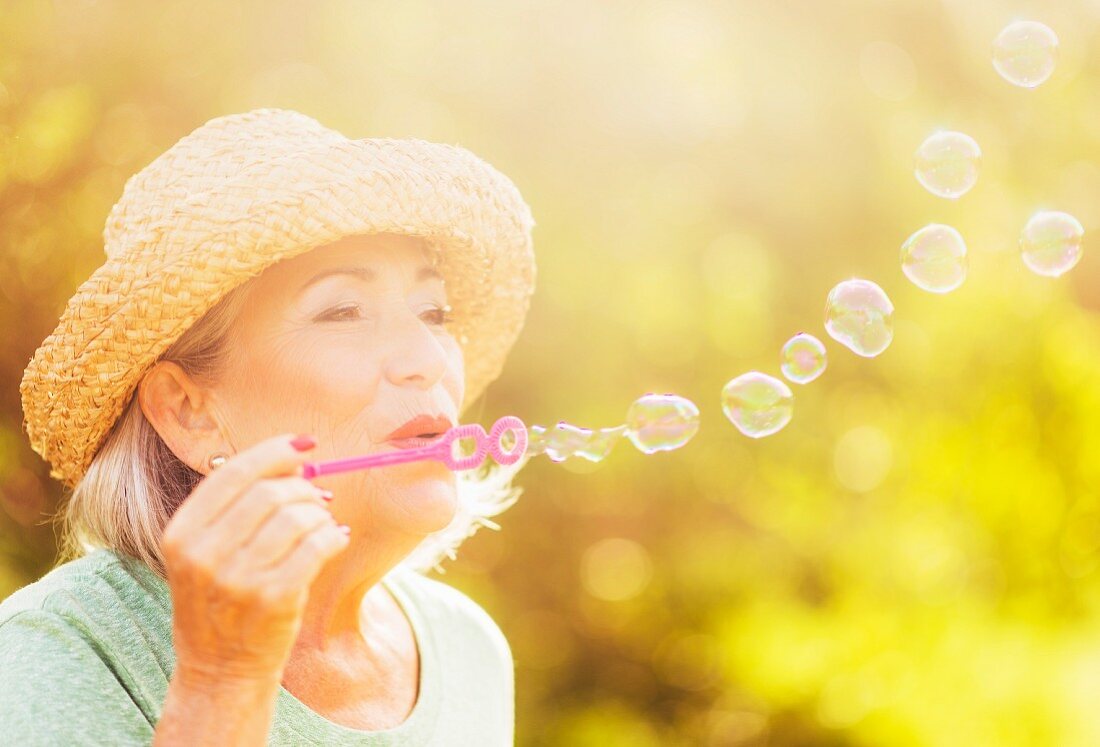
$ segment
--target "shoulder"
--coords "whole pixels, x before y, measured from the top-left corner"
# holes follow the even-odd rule
[[[117,611],[119,603],[132,604],[141,596],[147,596],[153,591],[142,586],[143,580],[140,573],[135,574],[133,563],[127,563],[114,553],[107,550],[97,550],[89,554],[57,566],[36,581],[19,589],[0,602],[0,626],[24,613],[34,613],[36,617],[51,614],[72,619],[91,618],[107,609]]]
[[[126,600],[136,595],[123,564],[103,551],[60,565],[35,582],[20,589],[0,603],[0,721],[11,744],[127,744],[148,742],[160,692],[135,674],[154,670],[133,665],[142,662],[143,631],[133,622],[138,618]]]
[[[398,569],[390,576],[400,590],[406,592],[435,635],[444,640],[445,645],[476,646],[485,654],[499,660],[506,660],[511,667],[512,655],[508,642],[499,626],[481,606],[465,593],[451,585],[410,569]]]
[[[12,657],[28,663],[38,660],[41,667],[43,660],[54,666],[64,663],[68,657],[78,658],[93,654],[101,659],[105,656],[102,643],[109,625],[109,618],[120,614],[119,597],[112,584],[120,570],[115,567],[120,561],[107,551],[98,551],[56,567],[34,582],[19,589],[0,603],[0,660],[10,669]]]

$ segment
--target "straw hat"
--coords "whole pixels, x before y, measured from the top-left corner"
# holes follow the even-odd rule
[[[210,120],[179,141],[126,182],[122,196],[110,212],[103,232],[107,261],[77,288],[55,328],[33,355],[20,384],[25,427],[33,449],[51,463],[51,474],[72,488],[82,476],[146,371],[181,334],[230,290],[279,261],[352,234],[390,232],[424,236],[435,253],[453,311],[451,329],[465,353],[466,409],[500,373],[506,356],[522,328],[536,276],[531,234],[534,223],[529,208],[510,179],[464,148],[416,139],[373,138],[351,139],[296,111],[263,108]]]

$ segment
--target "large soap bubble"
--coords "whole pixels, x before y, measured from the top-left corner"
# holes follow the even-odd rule
[[[827,298],[825,327],[831,337],[861,356],[872,357],[879,355],[890,345],[893,337],[892,319],[893,305],[883,290],[871,280],[851,279],[840,283],[831,290]]]
[[[678,449],[687,443],[698,431],[700,414],[697,406],[689,400],[673,394],[660,395],[650,393],[636,400],[628,410],[626,421],[626,435],[640,451],[647,454]]]
[[[1033,88],[1045,82],[1054,71],[1059,40],[1053,30],[1041,23],[1033,21],[1017,21],[1006,26],[994,40],[992,58],[994,68],[1005,80],[1020,87]]]
[[[1020,246],[1023,260],[1027,267],[1037,274],[1052,277],[1058,277],[1073,268],[1078,262],[1082,255],[1083,226],[1075,217],[1065,212],[1051,211],[1043,211],[1036,213],[1028,222],[1020,236]]]
[[[904,273],[913,283],[924,290],[936,293],[947,293],[959,287],[965,280],[967,273],[967,249],[961,234],[953,227],[941,224],[929,224],[913,233],[901,246],[901,266]]]
[[[774,434],[786,426],[792,418],[794,398],[790,388],[781,380],[760,372],[754,371],[739,376],[728,382],[722,390],[722,410],[743,435],[755,438],[761,438]]]
[[[965,133],[944,130],[936,132],[926,138],[918,148],[914,157],[914,173],[919,183],[932,194],[943,198],[956,199],[970,190],[977,181],[981,159],[981,150],[976,141]]]

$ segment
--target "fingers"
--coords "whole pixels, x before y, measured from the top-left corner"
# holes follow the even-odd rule
[[[309,585],[327,562],[346,548],[350,544],[349,534],[334,523],[322,523],[309,532],[301,536],[300,541],[286,554],[270,568],[272,592],[277,593],[281,592],[287,593]]]
[[[239,547],[250,542],[265,522],[277,513],[296,503],[305,503],[315,505],[328,512],[328,504],[321,496],[325,491],[303,478],[294,477],[262,478],[232,502],[207,526],[200,528],[194,541],[203,546],[200,550],[215,559],[229,558]]]
[[[264,676],[281,671],[299,626],[311,585],[325,562],[350,544],[321,497],[323,491],[301,475],[300,468],[314,444],[311,439],[295,448],[293,433],[269,438],[234,456],[198,484],[166,525],[161,542],[174,604],[173,635],[179,650],[194,660],[209,660],[234,671],[258,672]]]
[[[298,475],[302,463],[308,460],[310,447],[300,451],[292,442],[298,437],[294,434],[282,434],[263,440],[233,456],[220,468],[212,472],[200,482],[179,508],[173,518],[174,529],[180,534],[186,536],[201,527],[208,526],[257,480],[267,477]]]
[[[258,569],[264,569],[277,564],[314,530],[325,525],[335,528],[337,524],[329,511],[313,503],[301,502],[294,502],[273,513],[258,529],[250,541],[240,545],[236,554],[240,560]]]

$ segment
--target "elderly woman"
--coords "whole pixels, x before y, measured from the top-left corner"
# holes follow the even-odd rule
[[[0,720],[5,744],[154,744],[501,745],[513,742],[513,666],[507,641],[489,616],[465,594],[420,573],[516,497],[507,473],[454,473],[435,460],[305,479],[303,462],[422,446],[453,425],[499,371],[523,323],[535,279],[530,212],[510,180],[464,149],[409,139],[350,139],[295,111],[263,109],[214,119],[186,136],[129,181],[104,230],[108,260],[79,289],[25,372],[21,389],[29,438],[72,494],[65,504],[66,562],[0,604]]]

